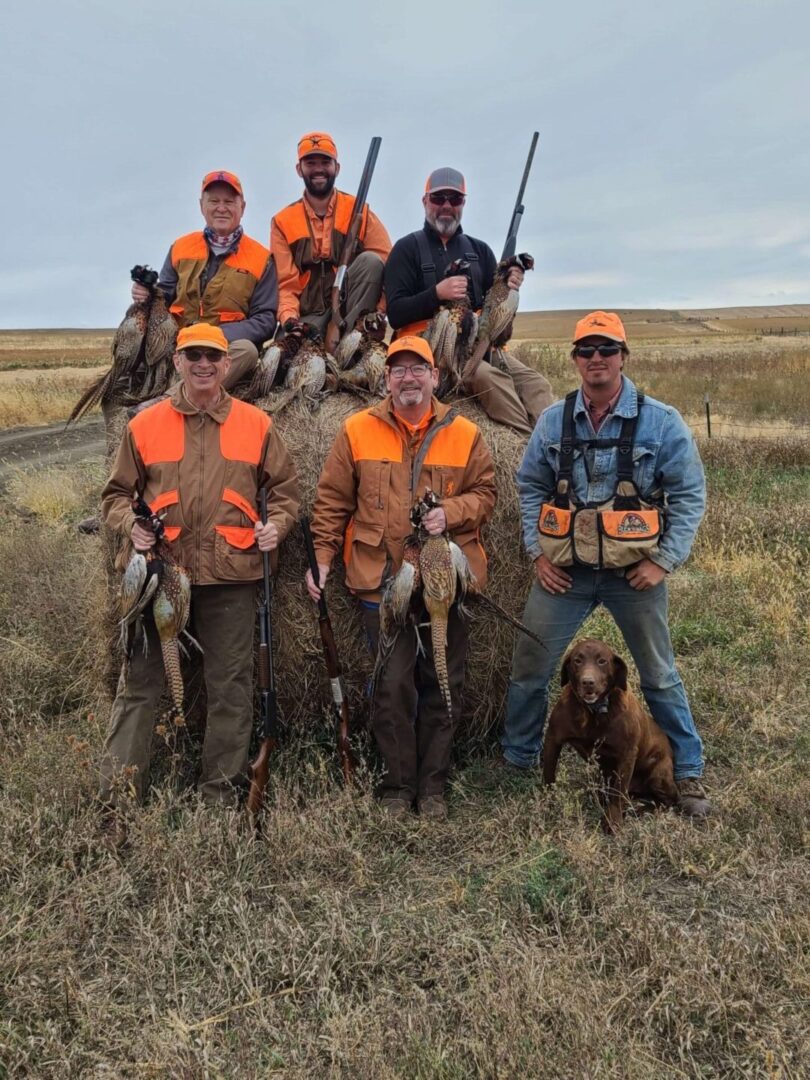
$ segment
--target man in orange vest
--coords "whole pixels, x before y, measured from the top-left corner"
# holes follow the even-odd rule
[[[202,182],[200,206],[206,228],[182,236],[172,245],[160,273],[159,283],[171,311],[182,328],[201,321],[221,326],[228,344],[230,366],[223,385],[228,391],[255,368],[261,346],[274,334],[278,296],[276,273],[267,248],[244,233],[241,224],[246,205],[240,180],[234,173],[220,170],[206,174]],[[132,300],[137,302],[147,301],[149,293],[145,286],[135,283],[132,287]]]
[[[299,139],[296,171],[304,182],[305,190],[302,198],[290,204],[274,216],[271,223],[270,246],[277,272],[279,292],[278,318],[281,325],[302,319],[324,335],[331,315],[331,291],[354,206],[354,197],[334,188],[340,169],[336,146],[331,136],[323,132],[312,132]],[[363,215],[356,252],[347,272],[342,310],[347,326],[352,328],[361,316],[377,309],[380,304],[384,263],[391,249],[391,242],[385,227],[366,204]]]
[[[413,530],[408,516],[412,505],[431,488],[441,501],[421,522],[431,536],[447,532],[464,553],[481,587],[486,582],[486,557],[479,541],[479,530],[490,516],[496,501],[495,473],[491,455],[477,426],[434,397],[439,375],[426,339],[406,335],[389,346],[385,377],[388,396],[379,404],[351,415],[344,423],[327,458],[319,480],[313,512],[313,535],[321,588],[306,573],[309,595],[317,601],[335,557],[342,547],[348,588],[358,597],[368,638],[376,652],[380,626],[379,603],[387,574],[396,574],[402,564],[404,541]],[[422,634],[423,652],[418,649],[415,628],[401,630],[374,685],[373,730],[386,767],[380,793],[382,806],[396,818],[409,813],[415,801],[422,816],[445,818],[447,811],[443,792],[450,764],[454,723],[460,716],[467,642],[466,624],[454,604],[450,612],[447,633],[447,664],[454,721],[450,719],[440,691],[429,640]]]
[[[253,637],[256,583],[262,576],[262,551],[274,552],[296,519],[300,508],[296,470],[269,417],[255,407],[233,398],[222,388],[230,367],[228,342],[221,328],[202,323],[180,329],[174,361],[180,379],[168,398],[137,414],[127,425],[112,472],[102,494],[102,516],[109,527],[144,552],[155,546],[155,535],[134,516],[131,505],[134,491],[141,495],[155,513],[161,514],[175,560],[186,568],[192,582],[189,631],[201,647],[208,702],[208,716],[199,789],[207,804],[233,804],[245,779],[253,715]],[[121,776],[133,772],[135,792],[142,797],[148,770],[155,712],[165,682],[160,646],[151,614],[143,620],[147,649],[135,644],[126,681],[122,678],[113,708],[101,769],[100,800],[107,806],[118,802]],[[263,526],[255,509],[260,489],[268,491],[268,521]]]
[[[434,170],[427,179],[422,199],[425,215],[424,227],[400,239],[395,243],[385,269],[385,294],[389,321],[398,335],[422,333],[444,302],[461,300],[469,293],[473,308],[480,309],[494,279],[498,261],[488,244],[463,232],[461,221],[467,195],[465,178],[458,170],[446,167]],[[517,360],[508,350],[501,350],[503,370],[484,360],[469,381],[468,390],[492,419],[528,436],[541,412],[553,401],[550,384],[541,374]],[[469,278],[461,274],[446,275],[446,269],[459,258],[469,262]],[[513,267],[508,278],[509,289],[519,289],[523,280],[523,270]]]

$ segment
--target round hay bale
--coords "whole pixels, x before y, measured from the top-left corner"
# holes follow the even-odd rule
[[[327,713],[329,690],[321,649],[316,609],[307,595],[303,579],[307,565],[301,529],[295,527],[282,546],[273,604],[276,677],[280,716],[291,740],[312,736],[313,717]],[[525,437],[491,421],[473,401],[460,400],[453,406],[479,426],[495,460],[498,495],[497,507],[481,538],[490,561],[487,594],[512,614],[520,618],[533,573],[523,551],[515,476],[526,443]],[[465,714],[456,739],[463,751],[484,743],[500,718],[508,681],[515,630],[473,601],[471,635],[465,690]],[[292,405],[274,417],[275,423],[296,464],[301,484],[303,512],[311,513],[317,482],[325,459],[345,418],[365,405],[357,396],[342,392],[329,396],[313,414],[303,405]],[[354,598],[344,588],[341,560],[336,560],[327,588],[327,599],[353,716],[368,715],[366,691],[373,666]]]

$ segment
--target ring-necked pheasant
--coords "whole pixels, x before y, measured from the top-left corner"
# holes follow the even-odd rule
[[[508,287],[507,282],[510,271],[517,266],[525,271],[534,268],[534,258],[526,252],[501,261],[497,267],[493,283],[485,297],[477,326],[477,333],[472,350],[468,358],[463,364],[461,374],[463,382],[469,380],[490,348],[499,348],[506,344],[511,335],[513,321],[518,309],[519,299],[519,291]]]
[[[469,283],[470,261],[456,258],[446,269],[444,277],[463,275],[467,277],[468,287],[465,296],[459,300],[443,301],[422,335],[429,341],[434,357],[436,366],[440,373],[440,379],[437,395],[441,397],[455,388],[459,382],[461,369],[476,335],[477,317],[471,306]]]
[[[451,540],[446,532],[432,537],[422,525],[423,517],[431,510],[441,505],[440,498],[429,488],[412,506],[410,520],[414,531],[405,541],[402,566],[385,586],[379,609],[380,629],[374,680],[379,678],[386,664],[398,634],[412,626],[416,632],[417,647],[421,649],[415,617],[421,601],[429,616],[435,672],[449,714],[452,719],[452,705],[447,664],[447,627],[452,604],[457,603],[462,614],[466,614],[464,604],[468,598],[482,603],[500,618],[542,644],[539,637],[508,613],[496,602],[480,591],[477,581],[461,548]]]
[[[190,613],[191,584],[187,571],[177,563],[165,538],[165,528],[159,516],[153,513],[142,497],[136,495],[131,506],[140,522],[153,530],[157,543],[145,553],[133,551],[126,568],[121,586],[121,629],[125,655],[124,678],[132,654],[138,621],[150,605],[158,634],[167,682],[173,704],[172,721],[177,728],[185,723],[183,704],[184,689],[180,662],[181,636],[199,648],[196,642],[186,630]]]
[[[339,386],[345,386],[351,389],[365,389],[374,395],[384,395],[385,391],[384,373],[387,357],[387,353],[384,338],[387,321],[384,313],[375,311],[364,316],[362,322],[362,329],[356,329],[342,338],[336,353],[336,359],[341,369],[339,376]]]
[[[67,424],[77,420],[96,404],[109,402],[118,405],[133,405],[164,393],[168,389],[174,372],[173,361],[177,332],[177,324],[167,308],[164,295],[158,284],[158,273],[147,266],[135,266],[131,272],[132,280],[148,288],[151,294],[146,301],[133,303],[128,309],[115,334],[111,349],[111,367],[83,393],[71,412]]]

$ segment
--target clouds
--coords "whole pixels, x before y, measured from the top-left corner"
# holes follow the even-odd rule
[[[370,201],[395,238],[420,226],[423,177],[438,164],[453,164],[466,172],[470,191],[464,226],[500,250],[532,129],[542,138],[527,197],[520,247],[536,255],[537,271],[527,275],[523,307],[651,306],[667,295],[702,306],[728,295],[730,303],[767,303],[782,295],[798,300],[810,274],[810,226],[807,208],[810,154],[804,147],[810,108],[810,73],[803,46],[810,24],[805,3],[684,0],[669,10],[635,0],[548,6],[516,0],[507,7],[470,0],[460,13],[419,0],[405,8],[346,0],[338,17],[333,3],[182,0],[173,5],[141,0],[137,6],[33,0],[6,15],[6,48],[0,88],[8,105],[0,119],[4,150],[15,167],[3,230],[5,258],[0,285],[0,325],[116,325],[128,300],[128,267],[145,261],[159,266],[173,238],[199,225],[199,178],[212,167],[233,169],[246,185],[248,232],[266,243],[270,216],[301,193],[293,168],[295,142],[302,131],[321,127],[334,133],[343,163],[341,187],[354,190],[371,134],[384,136]]]

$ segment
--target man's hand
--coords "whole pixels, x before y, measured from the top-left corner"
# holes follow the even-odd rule
[[[137,282],[133,282],[131,290],[131,296],[134,303],[143,303],[149,300],[151,294],[149,289],[145,286]]]
[[[436,286],[436,293],[440,301],[453,301],[462,299],[467,295],[468,285],[468,278],[463,275],[454,275],[443,279]]]
[[[432,536],[438,536],[447,530],[447,521],[444,509],[440,507],[436,507],[428,512],[421,520],[421,524],[427,533]]]
[[[310,569],[306,571],[305,580],[308,592],[312,600],[317,603],[320,599],[323,590],[329,573],[329,567],[323,564],[318,563],[320,587],[316,586]]]
[[[544,554],[535,559],[535,569],[538,582],[544,590],[552,594],[563,594],[573,586],[573,578],[562,569],[553,565]]]
[[[628,570],[625,576],[631,587],[639,591],[647,590],[659,584],[667,575],[667,571],[659,565],[648,559],[644,559]]]
[[[279,541],[279,535],[278,528],[273,522],[269,521],[263,524],[258,520],[254,526],[254,530],[256,543],[260,551],[273,551],[278,547]]]
[[[135,550],[139,552],[144,552],[154,547],[156,543],[156,536],[150,527],[146,526],[139,521],[135,521],[132,527],[130,536]]]
[[[507,278],[507,285],[509,289],[517,291],[523,283],[524,277],[524,270],[519,267],[512,267]]]

